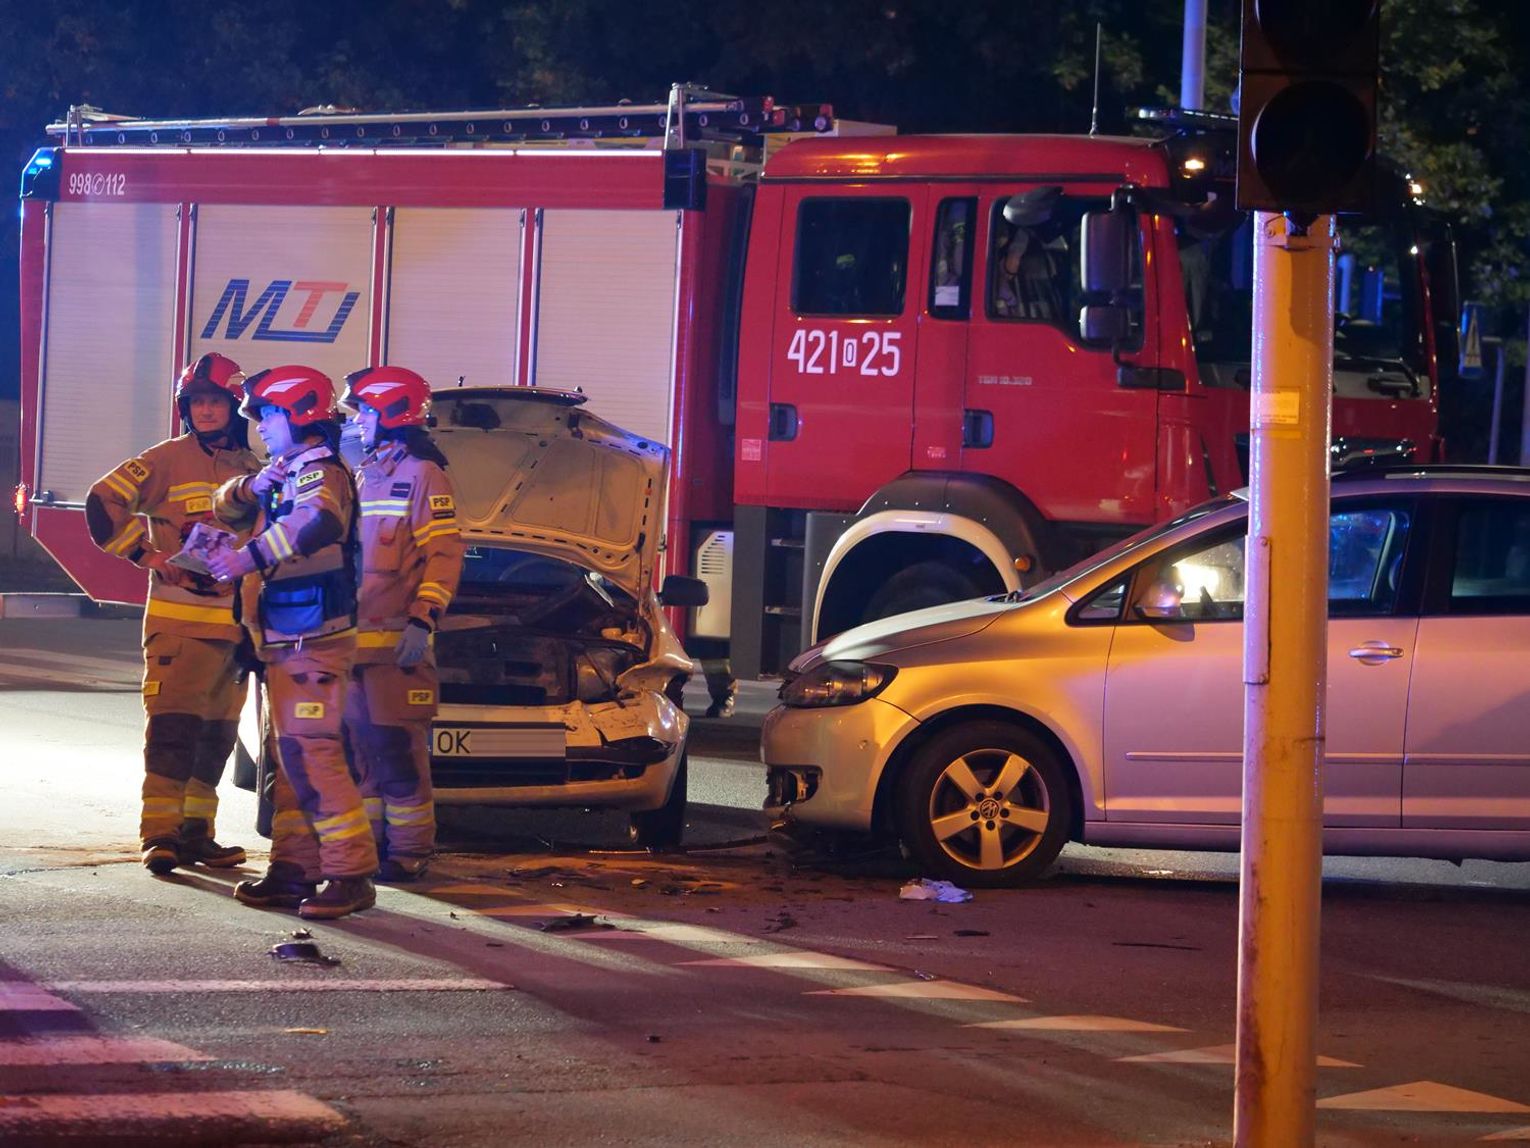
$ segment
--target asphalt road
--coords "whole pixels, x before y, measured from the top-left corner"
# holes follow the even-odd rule
[[[140,732],[133,622],[0,620],[0,1144],[646,1145],[1001,1145],[1220,1144],[1230,1142],[1237,897],[1235,860],[1222,856],[1069,849],[1051,881],[951,905],[899,901],[907,871],[897,855],[852,843],[833,852],[797,850],[763,832],[749,718],[769,701],[766,687],[748,688],[739,718],[696,724],[688,853],[659,856],[628,851],[618,816],[453,811],[444,824],[448,848],[425,885],[383,891],[377,910],[310,930],[326,964],[280,963],[267,954],[299,925],[291,914],[244,909],[227,894],[240,873],[187,872],[154,879],[138,866],[134,839]],[[1324,1145],[1530,1141],[1530,895],[1530,866],[1331,860],[1324,898],[1319,1133]],[[219,837],[254,845],[250,797],[225,787]]]

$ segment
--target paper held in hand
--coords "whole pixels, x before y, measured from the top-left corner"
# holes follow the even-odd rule
[[[192,526],[181,551],[170,559],[171,564],[207,576],[213,576],[206,560],[215,553],[232,549],[235,541],[235,534],[204,522],[198,522]]]

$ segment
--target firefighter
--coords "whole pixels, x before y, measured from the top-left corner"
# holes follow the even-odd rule
[[[341,406],[352,414],[365,455],[356,473],[362,567],[357,660],[346,699],[345,729],[380,858],[379,879],[392,882],[414,881],[424,874],[435,845],[435,821],[430,772],[429,736],[438,701],[437,676],[431,639],[457,588],[464,554],[446,461],[426,429],[432,391],[424,378],[408,369],[387,365],[350,373]]]
[[[234,613],[233,588],[170,562],[197,523],[213,524],[213,497],[220,483],[255,472],[259,463],[247,448],[244,421],[234,417],[244,378],[236,362],[212,352],[185,366],[173,391],[183,432],[122,463],[93,484],[86,501],[87,526],[95,545],[150,572],[143,630],[145,669],[142,690],[146,721],[140,838],[144,866],[157,875],[194,862],[217,868],[237,866],[247,859],[242,847],[218,845],[214,837],[218,783],[234,745],[245,686],[237,655],[242,632]]]
[[[234,896],[246,905],[294,907],[306,918],[337,918],[374,905],[377,855],[359,793],[347,763],[341,740],[344,693],[355,655],[354,495],[350,474],[338,456],[339,425],[333,384],[327,376],[306,366],[280,366],[248,378],[241,413],[255,423],[272,459],[260,473],[228,482],[216,494],[215,509],[221,521],[250,526],[254,534],[245,546],[223,550],[207,560],[214,573],[223,580],[241,579],[241,612],[262,661],[278,756],[270,865],[263,878],[238,884]]]

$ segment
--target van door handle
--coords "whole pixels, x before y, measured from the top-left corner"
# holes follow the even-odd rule
[[[1405,652],[1401,647],[1387,645],[1379,641],[1365,643],[1348,651],[1350,657],[1368,664],[1379,664],[1383,661],[1397,659],[1403,657]]]
[[[789,404],[781,404],[771,403],[769,410],[769,432],[768,436],[770,441],[791,441],[797,437],[799,423],[796,406]]]

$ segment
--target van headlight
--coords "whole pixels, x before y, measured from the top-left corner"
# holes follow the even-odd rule
[[[893,680],[897,672],[895,667],[855,661],[830,661],[818,665],[784,683],[778,695],[784,705],[796,708],[819,708],[857,704],[877,695]]]

